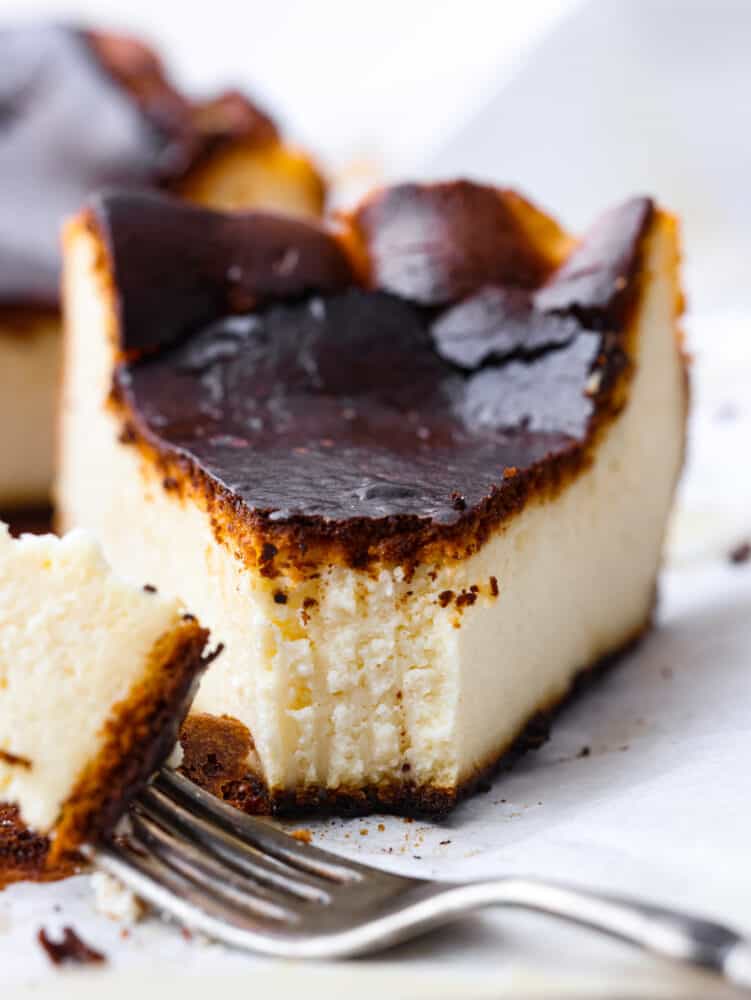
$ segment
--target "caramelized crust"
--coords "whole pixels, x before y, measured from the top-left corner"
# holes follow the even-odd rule
[[[139,194],[99,198],[76,226],[88,229],[103,250],[100,279],[113,304],[113,332],[119,357],[110,404],[122,422],[122,441],[138,448],[171,492],[208,510],[218,540],[266,575],[310,576],[324,563],[338,562],[360,568],[401,564],[409,574],[417,562],[463,558],[480,549],[492,531],[534,499],[552,498],[588,464],[601,431],[622,409],[631,376],[632,309],[641,289],[643,249],[657,227],[675,225],[647,199],[633,199],[607,215],[576,245],[554,222],[512,193],[459,182],[452,185],[405,185],[380,192],[328,229],[254,213],[230,217]],[[294,430],[255,430],[242,402],[263,398],[265,385],[300,384],[300,419],[292,396],[283,401]],[[211,418],[204,376],[217,359],[229,358],[233,388]],[[358,429],[330,412],[330,400],[341,401],[343,412],[353,397],[370,429],[389,419],[389,432],[365,430],[363,460],[355,449]],[[385,441],[388,452],[372,473],[367,464],[374,440]],[[427,435],[404,438],[412,410]],[[243,315],[251,340],[238,339]],[[530,404],[529,379],[541,386]],[[352,484],[360,474],[367,485],[358,493]],[[321,494],[322,475],[333,485]]]
[[[429,185],[407,184],[386,188],[369,197],[349,218],[363,248],[362,257],[366,263],[366,284],[429,307],[455,302],[487,285],[537,288],[561,261],[568,242],[555,223],[540,213],[516,193],[462,181]],[[417,254],[415,239],[419,239]]]

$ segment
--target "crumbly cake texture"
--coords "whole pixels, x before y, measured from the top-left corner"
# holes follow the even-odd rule
[[[183,614],[177,601],[163,599],[153,590],[128,585],[113,576],[95,543],[81,531],[60,539],[50,536],[25,536],[14,541],[5,527],[0,535],[0,799],[0,884],[24,878],[51,879],[71,873],[79,863],[77,848],[110,832],[133,797],[172,751],[199,678],[212,656],[203,654],[209,634],[192,617]]]
[[[537,742],[540,717],[550,715],[584,675],[632,644],[650,624],[664,526],[683,453],[688,379],[676,322],[681,310],[676,221],[646,198],[633,198],[607,213],[578,241],[515,192],[458,182],[385,189],[323,227],[258,213],[230,217],[150,196],[115,194],[98,199],[67,231],[68,364],[64,390],[60,506],[63,523],[95,527],[117,565],[133,575],[154,574],[189,600],[229,650],[205,678],[183,735],[185,773],[249,811],[390,811],[442,815],[514,750]],[[93,465],[109,467],[118,498],[113,509],[94,485]],[[158,541],[166,524],[181,541],[179,556]],[[151,551],[125,530],[136,512]],[[77,444],[83,427],[91,431],[86,454]]]

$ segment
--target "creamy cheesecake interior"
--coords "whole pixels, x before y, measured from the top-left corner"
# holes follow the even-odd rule
[[[230,716],[250,732],[240,769],[213,787],[243,805],[239,774],[263,787],[268,808],[280,812],[313,806],[443,813],[512,747],[534,718],[560,704],[580,674],[630,645],[650,624],[663,535],[682,458],[687,400],[685,366],[676,325],[680,304],[677,233],[673,217],[656,210],[648,215],[631,274],[596,273],[606,297],[633,283],[634,289],[610,363],[598,367],[613,338],[582,306],[570,310],[583,329],[552,345],[514,348],[498,367],[479,368],[473,379],[502,378],[500,400],[482,394],[480,380],[466,389],[468,406],[477,387],[479,412],[471,417],[479,435],[500,410],[534,414],[541,443],[531,468],[488,467],[482,475],[498,480],[489,497],[503,513],[473,520],[472,482],[452,500],[455,512],[420,519],[411,535],[401,515],[339,521],[321,516],[318,535],[300,516],[284,550],[284,525],[296,519],[283,509],[260,522],[244,515],[247,491],[257,490],[259,508],[268,509],[265,453],[249,451],[242,500],[226,501],[242,488],[221,477],[213,495],[199,486],[207,466],[200,451],[160,453],[167,417],[142,440],[133,429],[145,412],[137,412],[138,368],[122,381],[130,409],[112,387],[122,348],[113,301],[113,266],[121,278],[127,262],[110,257],[97,226],[84,216],[67,233],[65,289],[67,328],[58,500],[63,526],[84,525],[97,533],[116,569],[134,579],[148,579],[185,600],[227,650],[205,675],[193,707],[196,722]],[[578,245],[551,227],[556,244],[547,267],[562,267],[539,286],[556,324],[557,273],[566,292],[592,275],[572,257]],[[582,451],[575,432],[546,441],[546,396],[567,402],[572,428],[586,411],[586,446]],[[321,542],[320,535],[338,524],[351,533],[378,531],[365,559]],[[322,508],[343,488],[333,471],[326,479],[325,439],[310,489]],[[275,456],[290,448],[286,477],[295,483],[313,457],[303,448],[294,456],[283,420]],[[388,270],[387,254],[399,252],[383,232],[370,243],[370,268]],[[586,237],[583,249],[608,259],[615,222]],[[424,301],[433,293],[425,271],[403,259],[394,280],[416,275]],[[570,370],[559,368],[562,351],[587,355]],[[380,448],[377,413],[364,433]],[[383,503],[400,503],[398,489],[386,484]],[[405,254],[424,244],[407,228]],[[478,336],[498,342],[499,332],[481,325]],[[347,406],[365,405],[366,394],[354,400],[342,389]],[[172,364],[188,371],[190,355]],[[506,434],[492,430],[493,448]],[[475,349],[459,336],[461,353]]]
[[[283,141],[271,119],[239,94],[230,92],[202,102],[191,101],[174,89],[155,53],[132,38],[44,25],[0,30],[0,87],[8,113],[0,124],[0,474],[0,511],[49,503],[53,471],[54,412],[57,405],[61,324],[59,312],[60,229],[65,218],[78,211],[89,192],[112,184],[157,187],[193,201],[228,209],[261,205],[299,215],[319,215],[325,188],[312,160]],[[35,87],[42,72],[48,85]]]
[[[112,827],[135,792],[172,749],[205,662],[202,653],[208,635],[192,617],[184,615],[178,600],[162,598],[154,589],[127,584],[112,573],[95,541],[84,532],[73,532],[61,540],[52,535],[11,538],[4,524],[0,530],[0,810],[16,807],[22,823],[36,835],[52,839],[51,861]],[[14,864],[14,855],[0,852],[0,885]]]

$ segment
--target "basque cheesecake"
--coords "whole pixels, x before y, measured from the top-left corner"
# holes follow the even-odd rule
[[[21,878],[44,878],[67,873],[76,848],[112,830],[131,798],[172,751],[199,678],[210,658],[203,655],[209,634],[173,599],[162,598],[150,584],[144,587],[127,584],[112,573],[93,539],[84,532],[73,532],[61,540],[52,535],[11,538],[6,526],[0,525],[0,885]]]
[[[58,26],[29,26],[0,29],[0,508],[48,503],[52,471],[54,412],[60,361],[59,283],[60,262],[60,229],[64,218],[79,210],[89,192],[110,184],[167,189],[189,199],[227,209],[259,205],[300,214],[320,214],[324,191],[320,176],[308,158],[283,142],[272,120],[240,94],[231,91],[205,101],[192,101],[174,89],[155,53],[141,43],[115,35]]]
[[[312,809],[444,814],[514,748],[540,738],[540,720],[560,704],[582,676],[630,646],[650,626],[663,535],[683,455],[688,383],[677,322],[681,307],[677,221],[646,198],[632,198],[605,214],[578,240],[513,191],[459,182],[424,186],[405,184],[376,192],[350,214],[319,224],[258,212],[226,215],[149,194],[113,193],[99,197],[65,231],[66,334],[58,500],[62,526],[84,525],[97,534],[118,571],[180,595],[227,650],[205,675],[182,734],[186,774],[243,809],[281,813]]]

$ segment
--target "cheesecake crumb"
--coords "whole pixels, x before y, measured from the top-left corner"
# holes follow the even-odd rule
[[[309,844],[312,842],[312,834],[310,830],[305,828],[297,829],[291,832],[291,837],[296,840],[302,843]]]
[[[40,929],[37,936],[40,944],[47,954],[51,962],[56,965],[68,964],[98,964],[106,962],[106,955],[92,948],[81,939],[72,927],[68,926],[63,929],[63,935],[60,940],[54,941],[50,938],[44,928]]]
[[[118,436],[118,442],[122,444],[133,444],[138,439],[134,427],[129,423],[125,423]]]
[[[586,745],[581,748],[577,754],[577,758],[585,758],[590,756],[591,752],[590,746]]]
[[[185,755],[183,747],[179,740],[175,744],[169,756],[165,762],[166,766],[170,767],[176,770],[182,767]]]
[[[439,842],[440,847],[441,846],[449,845],[452,841],[450,839],[446,839]]]
[[[588,378],[585,385],[585,395],[592,397],[598,394],[601,387],[602,379],[602,370],[595,370]]]
[[[379,823],[377,828],[379,832],[384,832],[385,830],[385,826],[383,823]]]
[[[31,760],[23,756],[14,754],[8,751],[0,750],[0,761],[8,765],[13,766],[21,767],[28,770],[32,769],[33,765]]]
[[[97,911],[102,915],[112,920],[128,924],[135,924],[143,918],[147,911],[147,907],[135,894],[116,878],[106,872],[98,871],[93,873],[91,882],[94,893],[94,904]]]
[[[157,587],[148,583],[143,585],[143,591],[150,593],[157,593]]]
[[[751,542],[745,540],[733,548],[729,553],[728,557],[731,564],[738,565],[744,564],[751,559]]]
[[[464,511],[467,505],[465,497],[457,491],[453,491],[450,495],[451,505],[456,511]]]
[[[363,827],[359,831],[361,836],[367,836],[369,832],[368,828]]]

